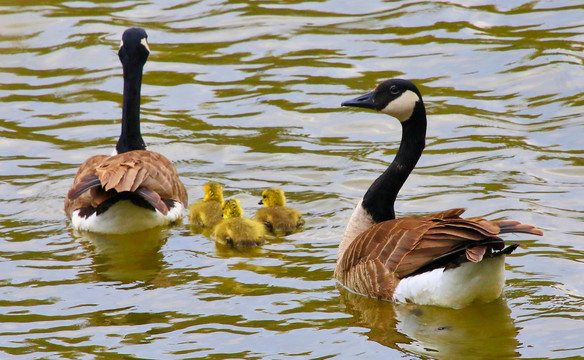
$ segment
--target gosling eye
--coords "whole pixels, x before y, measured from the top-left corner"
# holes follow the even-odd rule
[[[399,94],[400,90],[397,85],[392,85],[389,89],[390,93],[395,95],[398,94]]]

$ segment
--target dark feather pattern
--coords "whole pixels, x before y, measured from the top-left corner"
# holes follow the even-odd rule
[[[92,157],[82,164],[71,187],[65,200],[65,211],[70,218],[73,212],[78,209],[89,207],[96,209],[103,203],[100,213],[118,201],[125,198],[117,195],[126,192],[130,192],[146,200],[146,202],[133,201],[136,205],[154,208],[166,215],[169,209],[167,204],[182,203],[186,208],[188,201],[186,189],[180,180],[175,167],[168,159],[158,153],[145,150],[136,150],[112,156],[101,155]],[[84,211],[86,215],[90,211]]]
[[[489,221],[481,218],[463,219],[459,217],[465,209],[452,209],[434,215],[417,218],[409,217],[385,221],[377,224],[361,234],[352,242],[338,262],[334,277],[342,284],[353,291],[373,297],[382,298],[390,300],[395,286],[400,279],[436,269],[456,267],[461,263],[469,261],[478,262],[487,256],[492,256],[513,251],[517,246],[511,246],[504,250],[504,241],[497,236],[501,233],[518,232],[540,235],[542,231],[532,226],[510,221]]]
[[[67,194],[67,198],[73,200],[77,199],[80,195],[89,190],[96,187],[101,187],[101,183],[98,176],[95,174],[89,174],[81,178],[79,182],[70,188]]]
[[[162,200],[160,196],[155,192],[151,190],[141,188],[136,191],[136,193],[142,197],[157,210],[163,214],[164,215],[168,214],[168,209],[166,205]]]

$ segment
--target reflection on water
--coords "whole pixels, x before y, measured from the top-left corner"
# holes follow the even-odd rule
[[[0,349],[7,358],[289,359],[456,358],[575,358],[584,356],[580,334],[584,333],[582,262],[584,205],[583,163],[584,6],[568,0],[385,1],[375,0],[272,1],[228,0],[129,2],[128,1],[33,1],[4,3],[0,10]],[[507,238],[522,245],[507,261],[505,300],[458,311],[387,304],[338,292],[332,279],[337,245],[354,205],[395,154],[400,138],[400,123],[381,114],[340,108],[340,103],[395,75],[413,80],[422,91],[429,115],[427,146],[418,165],[397,198],[396,211],[400,216],[432,213],[455,207],[467,207],[469,216],[516,220],[543,228],[545,237],[513,235]],[[200,199],[205,181],[222,182],[226,198],[239,197],[248,216],[255,212],[262,189],[280,185],[307,222],[302,232],[269,240],[261,248],[240,251],[219,246],[205,234],[191,233],[188,224],[134,237],[105,237],[72,233],[63,212],[63,198],[80,163],[94,154],[110,154],[120,132],[122,78],[116,51],[124,28],[138,25],[148,30],[151,52],[142,81],[142,132],[150,149],[162,153],[175,163],[191,199]]]
[[[160,251],[169,235],[168,229],[155,228],[147,231],[136,233],[120,235],[108,234],[99,234],[74,231],[74,238],[83,244],[85,249],[93,258],[93,267],[100,281],[117,281],[123,283],[135,282],[160,284],[161,271],[166,265]]]
[[[519,344],[517,340],[518,331],[511,317],[511,312],[504,299],[485,304],[475,304],[466,308],[457,310],[428,306],[420,306],[412,304],[397,304],[371,299],[352,293],[340,287],[342,303],[346,306],[346,311],[355,317],[356,323],[370,330],[366,333],[368,339],[389,347],[402,349],[412,353],[440,359],[460,359],[477,358],[490,359],[513,358],[518,356],[517,348]]]

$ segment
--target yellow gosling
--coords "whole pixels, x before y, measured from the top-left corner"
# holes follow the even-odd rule
[[[224,202],[223,209],[223,220],[214,228],[213,235],[216,241],[222,244],[237,247],[248,247],[260,245],[264,244],[264,237],[265,231],[264,227],[261,223],[251,219],[243,217],[243,212],[238,199],[229,199]]]
[[[189,219],[192,226],[198,228],[204,228],[211,229],[222,220],[223,194],[222,184],[214,182],[209,182],[203,185],[204,195],[204,199],[190,205]]]
[[[259,203],[264,205],[264,207],[259,209],[254,216],[255,220],[263,223],[268,231],[274,234],[281,234],[288,235],[298,230],[305,222],[298,211],[285,206],[286,202],[285,193],[281,188],[276,187],[272,187],[263,191],[262,198]]]

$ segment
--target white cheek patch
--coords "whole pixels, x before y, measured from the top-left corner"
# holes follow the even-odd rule
[[[123,39],[122,41],[121,39],[119,48],[121,49],[123,46]]]
[[[149,53],[150,51],[146,38],[142,38],[140,42],[148,51]]]
[[[420,99],[418,95],[414,91],[408,90],[403,93],[397,98],[392,101],[384,108],[380,111],[397,118],[401,122],[408,120],[411,116],[414,110],[416,104]]]

